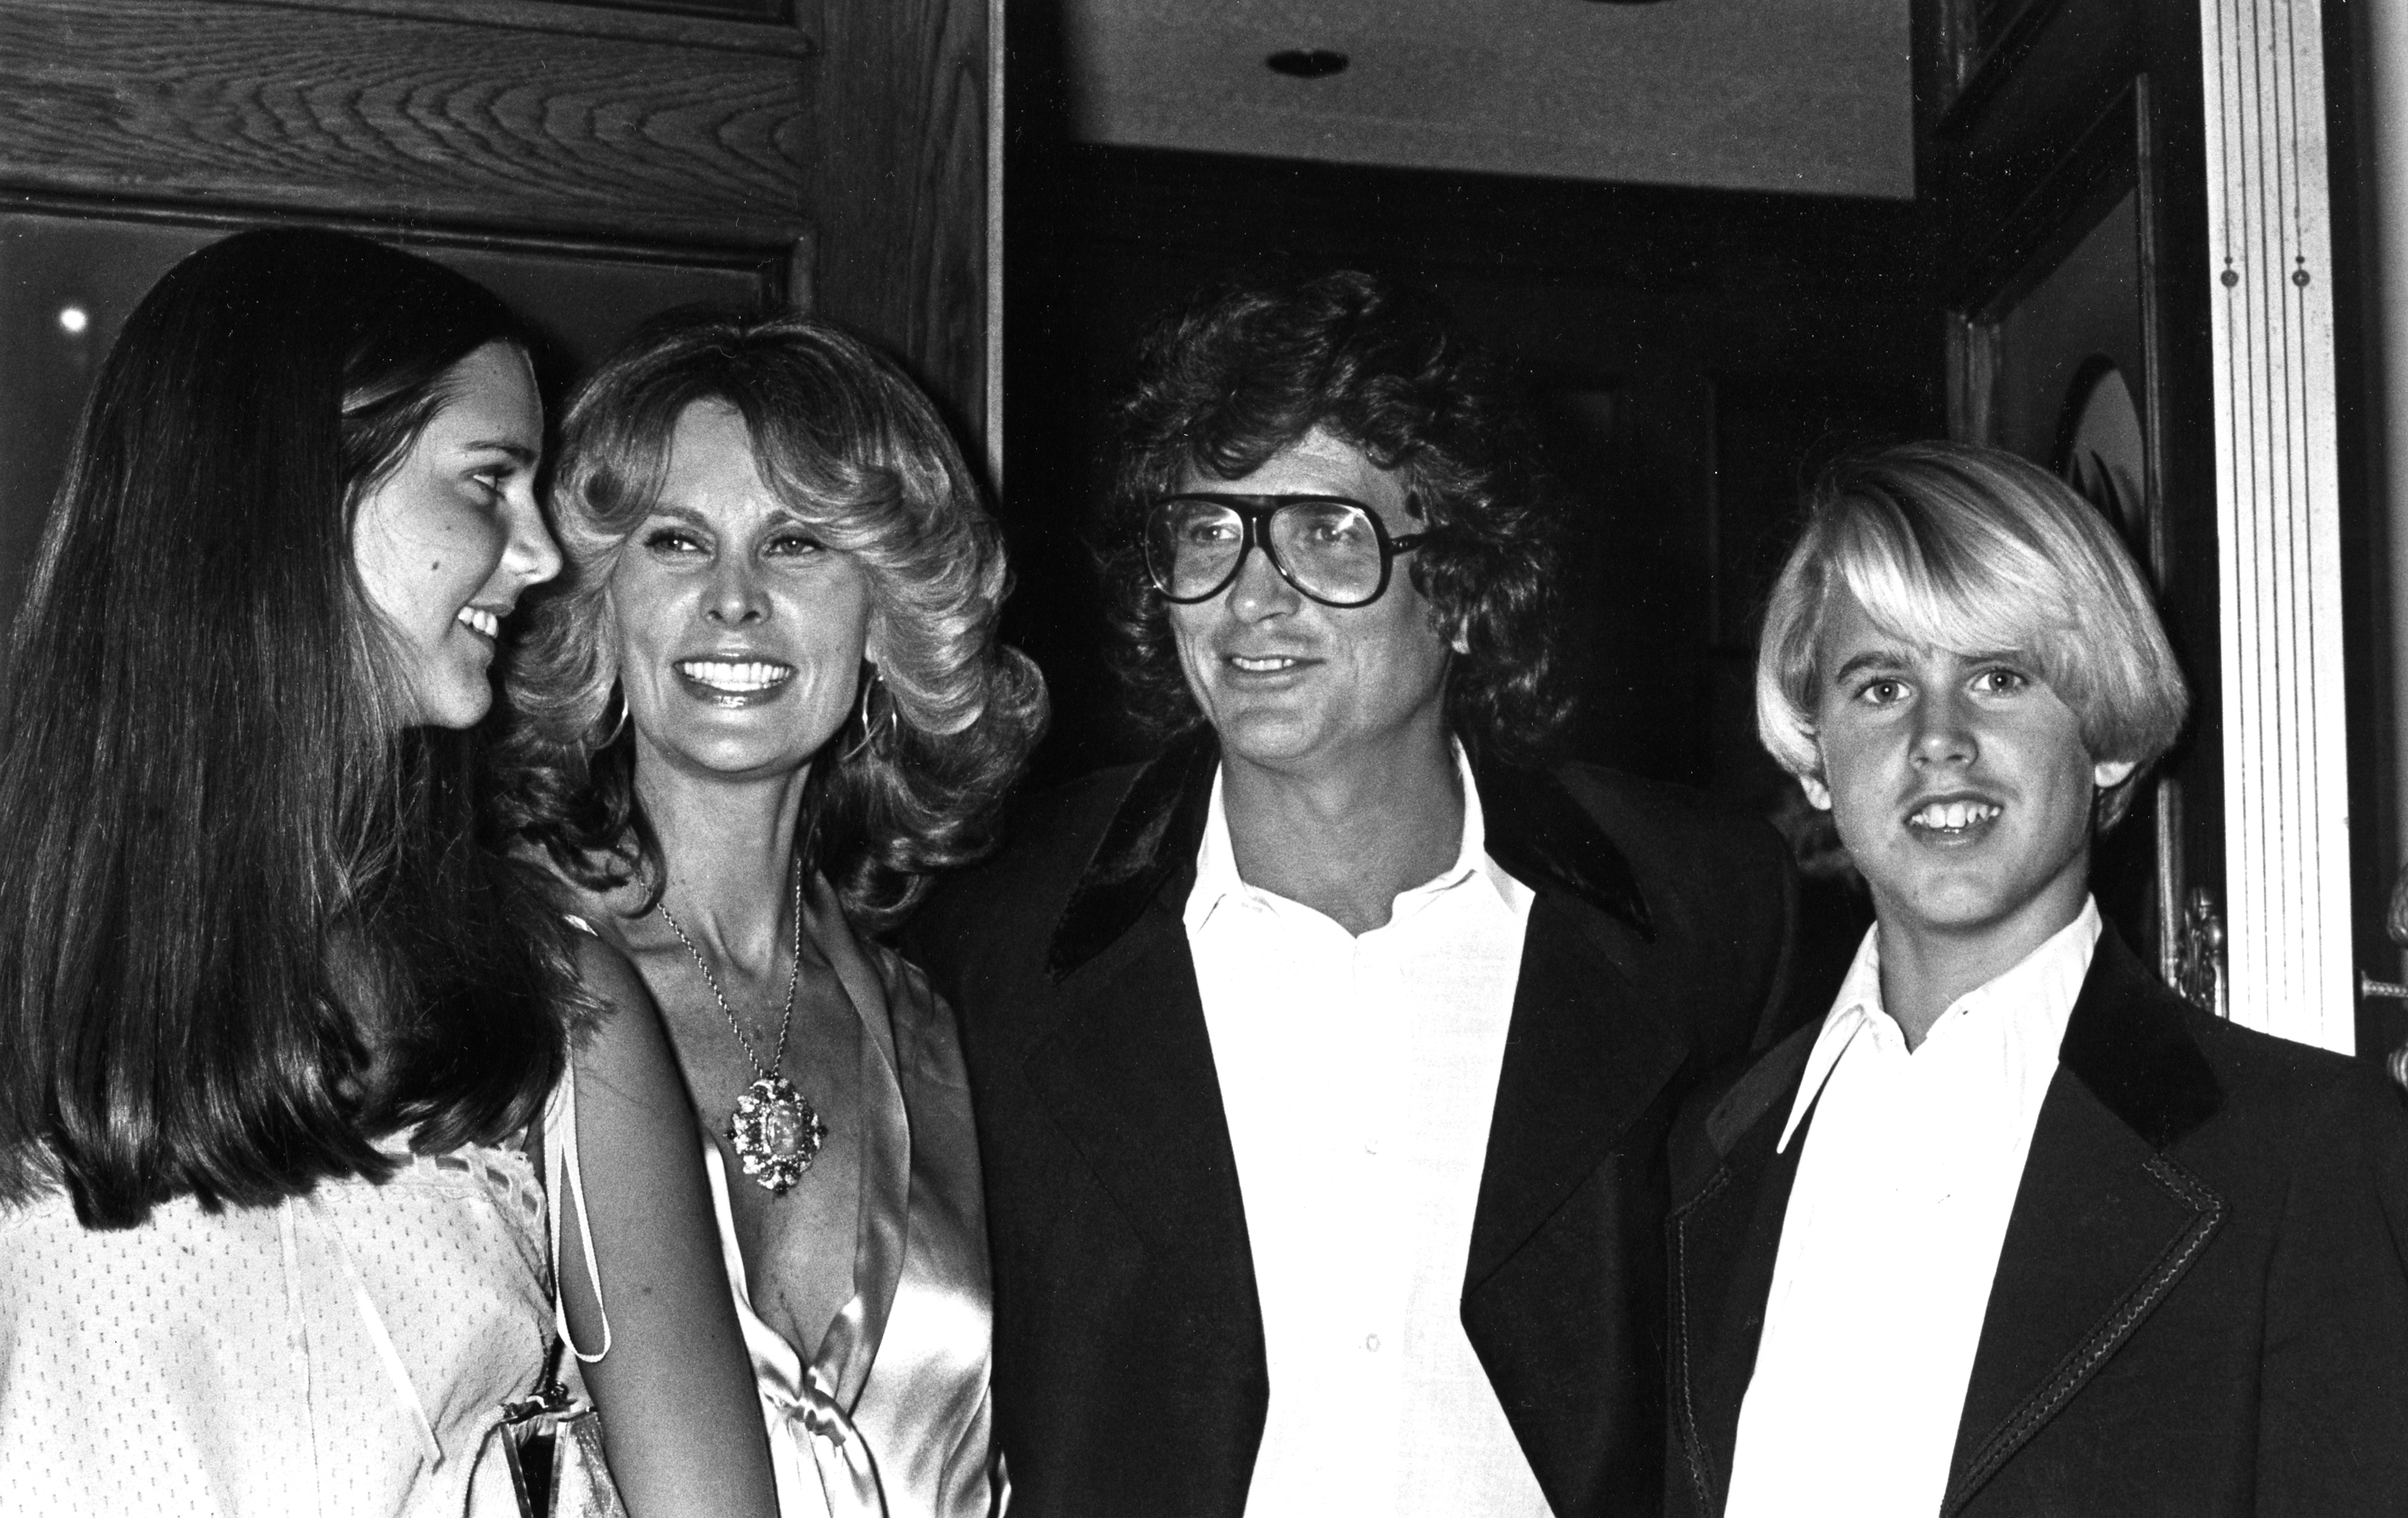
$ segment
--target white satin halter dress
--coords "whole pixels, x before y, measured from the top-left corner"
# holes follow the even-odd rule
[[[768,1425],[781,1518],[980,1518],[1004,1510],[1009,1491],[992,1439],[990,1380],[992,1313],[980,1170],[958,1036],[952,1014],[916,969],[879,945],[863,944],[878,983],[840,977],[861,1021],[862,1192],[853,1252],[854,1296],[839,1312],[810,1362],[755,1313],[729,1205],[725,1167],[715,1144],[703,1145],[729,1281]]]

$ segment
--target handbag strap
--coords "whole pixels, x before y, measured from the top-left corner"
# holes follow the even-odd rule
[[[544,1118],[544,1161],[551,1255],[553,1269],[554,1327],[559,1342],[565,1342],[581,1363],[594,1363],[607,1356],[613,1342],[582,1182],[578,1145],[574,1061],[565,1066]],[[566,1205],[574,1207],[580,1221],[582,1259],[602,1325],[602,1343],[591,1353],[576,1343],[565,1311],[565,1296],[558,1285],[566,1264],[561,1257],[561,1222],[564,1210],[563,1189],[566,1192]]]

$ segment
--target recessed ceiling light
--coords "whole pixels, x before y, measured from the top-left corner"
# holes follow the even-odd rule
[[[1350,60],[1344,53],[1324,49],[1305,49],[1279,50],[1268,56],[1265,63],[1272,71],[1285,76],[1301,79],[1319,79],[1340,73],[1348,67]]]

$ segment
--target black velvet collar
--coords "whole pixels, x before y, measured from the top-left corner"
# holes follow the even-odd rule
[[[2204,1123],[2222,1105],[2222,1087],[2186,1024],[2186,1004],[2147,972],[2112,924],[2105,924],[2060,1045],[2059,1060],[2115,1117],[2160,1153]],[[1785,1114],[1821,1024],[1819,1020],[1799,1029],[1736,1081],[1707,1118],[1707,1137],[1717,1161],[1728,1154],[1743,1134],[1777,1108]]]
[[[1140,769],[1110,822],[1088,866],[1074,887],[1051,938],[1047,973],[1058,983],[1127,933],[1173,876],[1193,864],[1208,819],[1211,783],[1220,757],[1211,728],[1199,726]],[[1475,770],[1490,858],[1536,892],[1566,892],[1617,918],[1646,940],[1654,939],[1649,911],[1626,857],[1552,774],[1480,766]]]
[[[2110,923],[2103,929],[2060,1046],[2059,1060],[2106,1107],[2155,1150],[2165,1150],[2205,1122],[2222,1105],[2222,1086],[2186,1024],[2188,1005],[2150,975]]]

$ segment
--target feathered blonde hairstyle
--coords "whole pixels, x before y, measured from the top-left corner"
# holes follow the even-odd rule
[[[543,601],[507,676],[516,716],[505,750],[515,761],[521,827],[571,877],[601,889],[643,873],[659,889],[658,852],[633,791],[633,741],[615,733],[612,572],[627,540],[659,500],[677,422],[695,403],[724,404],[744,420],[761,478],[828,548],[851,554],[867,574],[881,671],[896,728],[893,741],[864,742],[853,723],[831,745],[842,757],[814,766],[798,843],[809,866],[825,870],[854,923],[873,931],[894,925],[923,893],[929,871],[968,860],[986,844],[989,817],[1041,733],[1047,709],[1042,680],[1030,661],[994,639],[1009,577],[999,534],[958,451],[929,402],[890,360],[838,328],[805,316],[755,317],[679,312],[639,330],[587,380],[566,417],[552,506],[568,569]]]
[[[1824,614],[1834,588],[1846,588],[1876,625],[1909,641],[1966,653],[2017,648],[2031,656],[2053,691],[2077,716],[2084,743],[2094,759],[2131,761],[2134,774],[2100,797],[2100,823],[2110,827],[2125,814],[2139,777],[2173,743],[2187,712],[2188,694],[2143,578],[2105,516],[2056,477],[2014,455],[1965,444],[1929,442],[1900,445],[1841,460],[1810,494],[1808,522],[1771,594],[1756,666],[1756,700],[1760,738],[1774,758],[1795,776],[1817,776],[1821,766],[1813,719],[1822,674],[1817,660]]]

